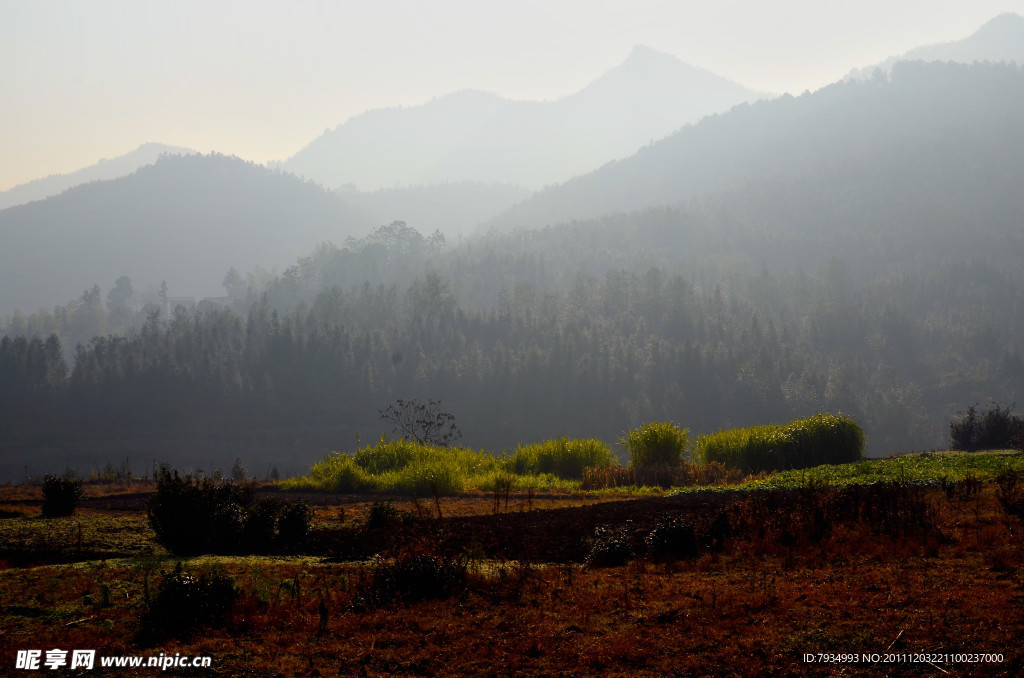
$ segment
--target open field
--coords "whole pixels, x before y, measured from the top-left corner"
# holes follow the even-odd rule
[[[179,561],[159,547],[144,515],[148,486],[88,487],[85,500],[74,517],[43,519],[38,488],[0,487],[0,663],[13,675],[17,649],[97,649],[97,656],[211,656],[212,669],[169,669],[173,675],[262,676],[394,675],[1020,675],[1024,668],[1024,522],[1018,513],[1020,490],[994,481],[996,469],[1016,466],[1021,457],[952,459],[929,481],[884,479],[893,460],[862,463],[860,475],[877,475],[875,484],[845,486],[839,483],[776,481],[776,489],[692,490],[674,495],[499,493],[394,501],[394,520],[377,528],[366,526],[375,496],[303,493],[314,509],[313,530],[293,554],[202,557],[183,561],[186,572],[232,578],[239,594],[228,614],[210,625],[144,631],[146,614]],[[673,518],[693,525],[693,550],[663,558],[651,535]],[[804,653],[850,654],[843,663],[804,662]],[[993,653],[1002,661],[971,661],[942,654]],[[158,675],[159,668],[142,668],[129,675]],[[969,473],[948,471],[972,463]]]

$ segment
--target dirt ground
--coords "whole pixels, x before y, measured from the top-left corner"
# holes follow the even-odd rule
[[[754,496],[708,492],[675,497],[554,496],[466,497],[393,501],[401,520],[370,530],[365,521],[375,498],[316,494],[301,495],[315,510],[314,529],[298,554],[204,557],[183,561],[186,573],[231,577],[239,594],[226,619],[149,637],[139,631],[178,560],[162,552],[144,518],[149,487],[114,488],[91,488],[76,518],[46,520],[38,516],[41,498],[25,488],[0,488],[0,561],[0,674],[33,675],[15,668],[19,649],[96,649],[98,656],[210,656],[211,668],[171,668],[168,674],[207,676],[460,675],[528,676],[673,675],[1015,676],[1024,674],[1024,522],[1002,509],[993,486],[961,492],[932,488],[852,493],[825,490]],[[693,525],[696,552],[679,558],[655,558],[649,549],[653,529],[673,517]],[[385,576],[402,563],[458,573],[444,590],[385,587]],[[600,563],[592,556],[604,539],[619,539],[631,555],[620,564]],[[158,675],[160,669],[98,669],[81,675]]]

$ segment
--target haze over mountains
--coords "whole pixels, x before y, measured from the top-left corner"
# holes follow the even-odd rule
[[[0,209],[22,204],[57,195],[70,188],[89,182],[107,180],[125,176],[140,167],[154,163],[161,155],[194,153],[191,149],[156,143],[148,143],[127,154],[110,159],[101,159],[96,164],[70,173],[53,175],[25,183],[0,192]]]
[[[684,202],[727,191],[755,214],[768,186],[844,186],[867,205],[875,188],[891,190],[918,174],[908,164],[950,168],[934,190],[941,199],[975,187],[992,192],[1015,167],[1017,104],[1013,90],[1002,97],[996,84],[975,83],[967,72],[955,81],[922,93],[896,68],[891,85],[834,85],[815,94],[750,104],[694,122],[705,114],[760,95],[648,48],[637,47],[626,61],[577,93],[549,102],[512,102],[484,92],[466,91],[440,97],[420,106],[370,111],[324,134],[281,166],[341,191],[334,195],[279,173],[219,157],[173,162],[107,183],[92,183],[38,203],[0,211],[0,230],[7,245],[0,256],[0,314],[63,303],[93,285],[109,286],[120,275],[129,274],[140,289],[166,281],[173,296],[217,296],[226,268],[283,267],[321,240],[342,241],[398,219],[424,232],[467,233],[482,222],[503,228],[532,227]],[[963,41],[907,53],[971,59],[1016,53],[1024,18],[1003,14]],[[1,194],[9,202],[64,189],[73,181],[94,181],[184,149],[148,144],[129,155],[72,174],[33,182]],[[526,189],[573,176],[530,197]],[[991,151],[1005,159],[1005,168],[983,162]],[[963,181],[975,165],[989,181]],[[64,262],[58,267],[39,267],[38,261]],[[822,187],[818,195],[833,195],[837,189]],[[809,194],[809,204],[824,205]]]
[[[349,183],[365,191],[411,184],[474,181],[515,185],[534,190],[590,170],[612,159],[629,155],[643,144],[670,134],[685,124],[764,95],[646,47],[636,47],[626,61],[576,93],[553,101],[537,102],[511,101],[488,93],[470,90],[442,96],[420,106],[373,110],[328,131],[282,164],[281,168],[335,189]]]
[[[322,240],[343,241],[345,237],[373,227],[372,221],[317,185],[234,158],[222,156],[168,156],[123,178],[83,185],[46,200],[0,211],[0,230],[5,242],[17,244],[0,249],[0,313],[9,314],[16,308],[29,312],[74,298],[95,284],[107,290],[119,276],[128,275],[140,290],[166,282],[171,297],[202,297],[223,294],[222,282],[229,266],[248,271],[257,266],[287,265]]]
[[[968,37],[955,41],[917,47],[899,56],[893,56],[880,63],[855,69],[847,75],[847,79],[871,79],[875,70],[880,68],[885,72],[889,72],[894,64],[900,61],[935,61],[964,63],[983,62],[1014,62],[1019,65],[1024,64],[1024,17],[1011,13],[1005,13],[993,18]]]
[[[636,155],[538,193],[490,222],[502,228],[535,228],[574,219],[585,219],[657,206],[673,206],[702,195],[740,189],[753,183],[843,186],[845,200],[877,201],[880,192],[904,195],[908,182],[945,204],[950,197],[969,189],[1002,190],[1020,168],[1024,150],[1024,81],[1019,67],[1008,65],[985,67],[961,65],[933,68],[918,62],[896,63],[889,79],[834,84],[814,93],[737,107],[728,113],[710,117],[640,151]],[[822,204],[814,195],[804,195],[811,204]]]
[[[295,473],[317,456],[377,431],[380,407],[397,398],[439,398],[456,408],[470,444],[505,450],[519,441],[561,435],[596,435],[610,441],[630,424],[684,417],[694,431],[784,420],[826,408],[851,414],[866,427],[873,454],[942,446],[951,414],[977,401],[1020,402],[1024,371],[1019,349],[1024,331],[1024,191],[1024,70],[1020,65],[902,62],[865,80],[849,79],[802,95],[745,103],[695,121],[620,157],[534,194],[488,171],[546,165],[530,148],[498,150],[496,137],[473,125],[520,117],[555,156],[574,155],[543,134],[559,109],[587,136],[603,136],[583,123],[595,106],[631,118],[630,103],[617,110],[607,92],[625,92],[633,65],[669,64],[661,55],[638,49],[624,66],[571,98],[520,106],[480,92],[463,92],[420,107],[373,112],[349,123],[402,134],[410,153],[393,167],[433,173],[418,182],[363,192],[350,183],[336,191],[286,172],[219,155],[168,155],[126,177],[81,185],[54,197],[0,211],[0,315],[18,307],[27,313],[2,320],[4,334],[21,337],[0,344],[0,422],[15,432],[0,443],[13,459],[49,444],[51,465],[118,458],[146,449],[188,464],[209,462],[205,454],[251,454]],[[196,311],[143,305],[163,280],[171,297],[232,296]],[[464,156],[475,180],[429,183],[458,156],[464,136],[489,153]],[[497,213],[485,232],[445,242],[425,224],[466,225]],[[346,124],[321,141],[352,133]]]

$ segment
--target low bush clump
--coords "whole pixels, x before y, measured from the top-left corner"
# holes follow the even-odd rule
[[[404,522],[411,516],[396,509],[391,501],[376,500],[372,504],[369,510],[366,523],[367,529],[385,529],[392,528]]]
[[[1005,449],[1019,449],[1024,446],[1024,419],[1013,414],[1013,405],[1003,407],[994,402],[992,407],[980,416],[976,406],[972,406],[957,420],[950,422],[950,448],[970,452],[980,450]]]
[[[516,452],[506,460],[507,470],[520,475],[552,474],[560,478],[578,480],[582,478],[587,468],[605,468],[617,465],[617,459],[610,449],[601,441],[596,439],[570,439],[564,437],[527,445],[520,445]]]
[[[647,423],[637,429],[630,429],[620,442],[627,450],[630,458],[630,467],[636,469],[644,469],[664,467],[673,468],[678,466],[686,449],[688,440],[688,431],[671,422]]]
[[[589,552],[585,560],[586,565],[593,568],[612,567],[622,566],[634,557],[635,553],[630,540],[629,523],[616,528],[608,526],[601,526],[596,528]]]
[[[826,464],[842,464],[862,460],[865,441],[863,430],[852,419],[839,415],[820,413],[812,417],[781,425],[769,425],[724,431],[699,437],[694,444],[694,458],[701,463],[717,462],[752,473],[764,471],[805,468]]]
[[[312,510],[306,502],[300,500],[296,502],[288,502],[280,511],[277,524],[278,530],[278,539],[281,545],[286,548],[293,548],[301,542],[308,535],[312,519]]]
[[[1024,517],[1024,474],[1014,469],[1006,469],[996,477],[997,491],[997,497],[1006,514]]]
[[[378,606],[383,606],[398,602],[405,604],[410,604],[425,600],[443,599],[451,596],[465,585],[467,569],[465,563],[445,557],[421,553],[407,553],[392,561],[378,558],[374,566],[371,586],[361,598],[360,603]]]
[[[42,515],[46,517],[59,517],[73,515],[83,496],[82,481],[77,478],[60,478],[48,473],[44,478],[42,489],[43,495]]]
[[[489,490],[508,473],[515,474],[514,488],[523,489],[562,485],[561,481],[573,482],[580,479],[587,467],[605,467],[617,463],[615,456],[601,441],[594,439],[570,439],[564,438],[523,446],[510,456],[497,457],[486,452],[457,447],[443,447],[402,439],[390,441],[382,437],[377,444],[359,449],[354,454],[334,452],[312,466],[307,476],[286,480],[281,484],[284,489],[316,489],[349,493],[375,493],[420,496],[453,495],[468,489]]]
[[[157,640],[169,637],[186,639],[201,627],[222,627],[230,622],[234,604],[239,595],[234,580],[229,577],[215,574],[197,576],[185,571],[180,561],[173,572],[164,576],[159,591],[140,621],[140,636],[147,640]]]
[[[376,445],[363,447],[354,454],[333,452],[312,466],[307,476],[284,481],[281,486],[287,489],[316,489],[348,493],[376,492],[416,496],[447,495],[457,494],[469,486],[478,485],[482,479],[498,467],[498,460],[486,453],[458,447],[440,447],[403,439],[389,441],[382,437]]]
[[[698,542],[696,530],[693,524],[678,516],[662,518],[645,538],[645,545],[649,556],[655,560],[677,560],[695,557],[698,553]]]
[[[180,555],[195,555],[203,553],[235,554],[273,551],[283,547],[292,547],[304,537],[309,528],[309,507],[302,502],[279,502],[271,500],[257,500],[253,485],[228,482],[218,482],[181,475],[164,467],[157,475],[157,491],[148,502],[147,515],[159,542],[173,553]]]

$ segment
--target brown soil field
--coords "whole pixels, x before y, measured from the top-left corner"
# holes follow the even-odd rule
[[[706,676],[1024,676],[1024,521],[1006,511],[993,486],[824,488],[772,493],[704,492],[673,497],[488,495],[393,502],[403,517],[379,529],[365,527],[373,498],[312,493],[302,497],[314,507],[313,530],[291,554],[201,557],[183,560],[185,570],[197,576],[232,578],[238,596],[222,616],[173,629],[150,614],[178,561],[159,546],[144,514],[150,486],[90,487],[75,517],[42,519],[38,488],[0,487],[0,675],[385,676]],[[22,671],[16,668],[18,651],[94,649],[98,656],[209,656],[210,668],[103,669]],[[692,552],[659,558],[653,550],[652,531],[672,518],[688,521],[696,538]]]

